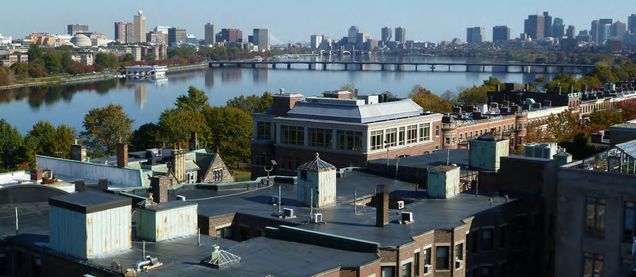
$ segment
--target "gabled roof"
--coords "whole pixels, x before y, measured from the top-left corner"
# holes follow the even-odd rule
[[[318,153],[315,154],[315,159],[311,161],[304,163],[297,169],[311,172],[321,172],[331,170],[336,170],[336,167],[327,162],[321,160]]]

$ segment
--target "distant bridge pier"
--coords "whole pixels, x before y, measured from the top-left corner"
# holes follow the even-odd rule
[[[381,71],[385,71],[385,65],[383,64],[381,64]]]
[[[276,69],[277,64],[275,63],[272,64],[272,69]]]
[[[291,69],[291,63],[287,63],[287,69]]]
[[[251,66],[254,70],[257,66],[257,64],[256,63],[252,63]]]
[[[431,71],[434,72],[436,68],[436,64],[435,66],[434,64],[430,66]]]
[[[327,69],[327,63],[322,63],[322,69],[325,70]]]
[[[451,65],[448,65],[448,72],[451,72]]]
[[[346,63],[344,63],[344,69],[345,71],[348,70],[348,64]]]

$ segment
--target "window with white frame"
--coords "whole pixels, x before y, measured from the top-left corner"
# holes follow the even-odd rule
[[[371,150],[376,150],[383,149],[384,146],[383,141],[383,131],[381,130],[377,131],[372,131],[371,134],[370,138],[371,140]]]
[[[385,141],[387,142],[387,146],[389,147],[393,147],[397,146],[397,135],[398,129],[396,128],[389,128],[391,129],[387,129],[385,135]]]
[[[418,127],[417,125],[411,125],[407,127],[407,144],[411,144],[416,143],[418,138],[417,134],[418,130],[417,131]]]
[[[294,126],[290,126],[282,125],[281,128],[281,143],[285,144],[294,145],[304,145],[304,127]]]
[[[430,140],[430,123],[425,123],[427,124],[420,124],[419,127],[419,141],[426,141]]]
[[[314,147],[327,148],[331,148],[332,146],[332,130],[328,129],[316,128],[308,128],[309,142],[309,146]]]

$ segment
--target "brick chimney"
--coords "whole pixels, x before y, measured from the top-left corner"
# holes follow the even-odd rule
[[[173,156],[172,163],[172,167],[173,175],[176,179],[177,183],[184,183],[188,180],[186,180],[185,159],[185,151],[182,149],[174,149],[172,154]]]
[[[72,160],[81,161],[86,161],[86,149],[84,146],[77,143],[71,145],[71,155],[70,155]]]
[[[290,110],[294,108],[297,102],[301,100],[304,96],[300,94],[275,94],[273,96],[272,113],[276,116],[285,116]]]
[[[118,143],[116,146],[117,163],[117,167],[123,168],[128,166],[128,145],[124,143]]]
[[[34,182],[41,182],[42,180],[43,175],[43,171],[41,169],[35,168],[31,170],[30,175],[30,180]]]
[[[154,176],[156,177],[151,177],[151,186],[150,191],[153,195],[154,201],[157,203],[164,203],[168,202],[168,197],[169,179],[165,176]]]
[[[198,136],[197,132],[192,132],[190,133],[189,150],[192,151],[199,149]]]
[[[389,196],[387,190],[386,185],[378,185],[376,189],[376,227],[383,227],[389,224]]]

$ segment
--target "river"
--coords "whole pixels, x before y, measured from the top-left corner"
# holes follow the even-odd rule
[[[505,82],[530,82],[543,75],[539,74],[473,72],[387,71],[371,70],[367,71],[319,70],[307,70],[305,66],[299,66],[289,70],[285,67],[276,69],[256,68],[218,68],[169,74],[166,80],[158,82],[147,82],[131,80],[111,80],[92,83],[60,86],[22,88],[13,90],[0,91],[0,117],[5,119],[22,133],[26,133],[37,121],[44,120],[49,121],[56,125],[65,123],[81,131],[83,116],[91,109],[113,103],[122,105],[129,116],[135,120],[134,124],[135,128],[147,122],[156,122],[162,111],[173,106],[175,99],[180,95],[186,93],[189,86],[205,89],[211,105],[219,106],[225,104],[227,100],[240,95],[259,95],[266,91],[277,92],[282,88],[287,92],[297,92],[309,96],[318,95],[327,90],[335,90],[346,84],[352,84],[359,89],[360,94],[378,93],[388,91],[405,98],[412,88],[419,84],[439,94],[448,90],[457,91],[462,88],[478,85],[491,76],[495,77]],[[476,59],[432,57],[401,58],[417,61],[460,62],[474,61]],[[386,61],[396,59],[391,57],[372,58]],[[543,76],[548,79],[552,76]]]

